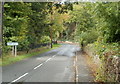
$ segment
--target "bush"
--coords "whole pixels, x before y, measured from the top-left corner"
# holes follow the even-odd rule
[[[28,51],[29,50],[29,46],[30,44],[28,40],[26,39],[22,40],[24,41],[17,42],[19,43],[18,48],[18,50],[23,51],[23,50]]]
[[[88,32],[82,32],[80,35],[80,44],[84,46],[86,46],[88,44],[92,43],[96,41],[99,35],[97,31],[93,30],[95,31],[92,30]]]
[[[86,47],[87,50],[90,50],[88,51],[93,53],[88,55],[92,55],[90,56],[94,58],[92,59],[95,60],[94,57],[97,56],[98,56],[100,60],[100,65],[98,62],[99,66],[98,64],[98,69],[96,71],[96,81],[99,82],[110,82],[117,81],[116,77],[118,76],[115,74],[118,74],[117,70],[120,71],[118,70],[119,60],[118,62],[116,58],[120,57],[120,47],[119,43],[106,43],[103,41],[102,40],[100,37],[98,40],[91,44],[88,44]],[[116,71],[115,73],[113,72]]]
[[[51,41],[49,36],[42,36],[41,40],[40,38],[40,43],[50,43]]]

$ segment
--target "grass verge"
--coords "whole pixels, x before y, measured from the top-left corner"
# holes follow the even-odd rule
[[[33,50],[32,52],[26,54],[18,55],[16,56],[18,57],[16,57],[9,55],[5,56],[1,59],[0,60],[0,66],[4,66],[15,63],[16,62],[23,60],[23,59],[27,58],[38,55],[39,54],[41,54],[56,48],[60,47],[60,44],[55,44],[54,43],[53,48],[49,48],[45,47],[37,48],[37,50]]]

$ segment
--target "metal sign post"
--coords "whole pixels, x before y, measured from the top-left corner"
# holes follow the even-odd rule
[[[13,54],[16,58],[17,54],[17,48],[18,42],[8,42],[7,44],[8,46],[12,46],[12,56]]]
[[[17,54],[17,46],[15,44],[15,58]]]
[[[12,54],[14,57],[14,46],[12,46]]]

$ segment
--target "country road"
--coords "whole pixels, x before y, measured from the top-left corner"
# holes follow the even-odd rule
[[[73,82],[74,80],[75,75],[74,68],[73,69],[74,62],[73,58],[75,55],[74,51],[75,52],[79,50],[79,46],[70,44],[62,44],[62,46],[56,49],[54,49],[45,53],[29,58],[23,60],[14,64],[12,64],[8,66],[2,67],[2,78],[3,82],[11,82],[9,83],[16,82]]]

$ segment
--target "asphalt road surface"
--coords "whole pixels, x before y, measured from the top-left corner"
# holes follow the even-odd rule
[[[73,58],[75,55],[75,53],[74,52],[79,50],[79,47],[77,45],[67,44],[62,44],[62,46],[61,47],[47,52],[30,58],[28,58],[14,64],[12,64],[8,66],[2,67],[2,81],[5,82],[11,82],[9,83],[18,82],[73,82],[74,80],[75,75],[74,68],[73,69],[74,62]]]

